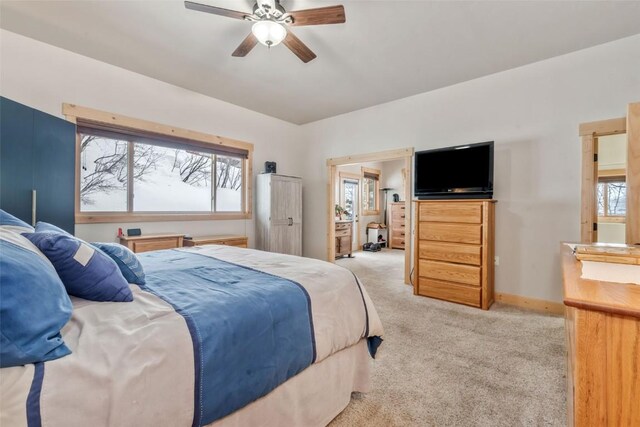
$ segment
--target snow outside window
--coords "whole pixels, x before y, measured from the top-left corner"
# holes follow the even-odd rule
[[[135,137],[119,139],[81,133],[81,176],[80,207],[82,212],[192,212],[196,213],[219,212],[243,212],[243,176],[244,158],[206,152],[186,146],[178,148],[135,141]]]

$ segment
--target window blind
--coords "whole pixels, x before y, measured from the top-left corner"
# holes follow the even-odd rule
[[[209,154],[224,155],[242,158],[244,159],[248,158],[248,150],[243,149],[220,144],[214,144],[196,140],[187,139],[133,129],[116,127],[105,124],[79,121],[77,125],[77,131],[83,134],[113,139],[178,149],[189,150]]]
[[[363,175],[364,177],[364,178],[368,179],[379,180],[379,176],[377,173],[367,172],[365,171]]]

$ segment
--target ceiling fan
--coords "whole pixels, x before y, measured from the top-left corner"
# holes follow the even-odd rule
[[[231,55],[238,57],[244,57],[255,47],[258,42],[268,47],[275,46],[282,42],[286,46],[301,60],[306,63],[317,57],[310,49],[286,27],[295,26],[334,24],[346,22],[344,7],[341,5],[287,12],[280,4],[280,0],[256,0],[252,14],[193,2],[185,0],[185,7],[191,10],[209,13],[226,17],[254,22],[251,32]]]

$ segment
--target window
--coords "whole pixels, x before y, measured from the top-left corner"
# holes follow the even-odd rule
[[[626,192],[627,188],[624,176],[615,176],[613,177],[600,177],[598,180],[597,194],[598,200],[598,213],[599,221],[604,222],[623,222],[626,215]]]
[[[379,186],[380,170],[372,169],[362,167],[363,197],[363,215],[377,215],[380,213],[379,208]]]
[[[360,208],[359,200],[360,202],[359,187],[361,175],[342,172],[340,172],[340,185],[341,205],[345,210],[347,215],[345,219],[354,220],[358,220]]]
[[[67,118],[76,122],[78,135],[77,162],[76,223],[145,221],[223,219],[245,219],[251,217],[251,188],[247,181],[251,171],[252,144],[162,125],[71,105],[63,104],[63,111]]]

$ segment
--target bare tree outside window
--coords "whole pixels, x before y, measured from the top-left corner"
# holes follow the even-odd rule
[[[243,200],[244,190],[244,158],[201,152],[190,149],[186,143],[184,148],[165,147],[162,143],[137,142],[134,137],[127,140],[81,133],[80,210],[86,212],[241,212],[244,208]]]
[[[608,217],[622,217],[626,215],[627,191],[626,182],[622,180],[609,179],[598,182],[597,190],[598,206],[598,216],[603,218]]]

